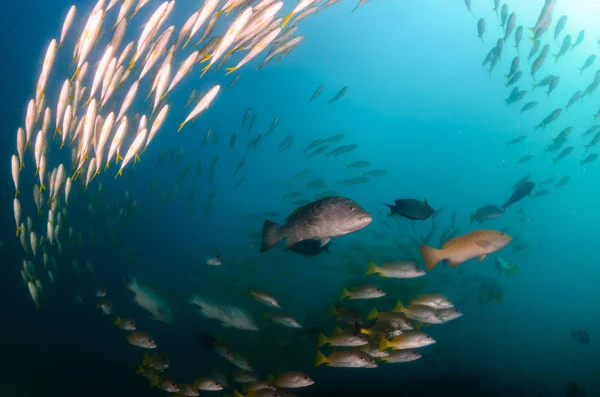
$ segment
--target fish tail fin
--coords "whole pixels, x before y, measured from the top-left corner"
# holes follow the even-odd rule
[[[400,300],[397,300],[397,301],[394,307],[391,311],[401,313],[405,308]]]
[[[284,28],[292,17],[293,16],[293,12],[291,12],[285,17],[282,23],[281,28]]]
[[[121,325],[122,323],[122,319],[118,316],[117,315],[113,322],[114,325]]]
[[[319,348],[328,343],[327,337],[322,333],[320,333],[318,337],[318,340],[317,344]]]
[[[156,373],[153,373],[151,376],[150,383],[150,387],[157,387],[159,383],[158,381],[158,377]]]
[[[143,374],[144,372],[144,370],[142,366],[140,365],[137,367],[136,374]]]
[[[278,243],[283,237],[280,232],[281,226],[274,222],[266,220],[263,225],[263,235],[261,248],[260,252],[266,252]]]
[[[185,120],[184,122],[180,123],[179,127],[177,131],[178,132],[182,129],[185,124]]]
[[[391,216],[395,214],[396,212],[395,207],[394,205],[384,204],[385,205],[390,209],[390,214],[387,215],[390,216]]]
[[[377,318],[379,313],[375,306],[369,313],[366,319],[368,320],[372,320]]]
[[[382,336],[380,339],[379,347],[379,351],[384,351],[390,347],[390,343],[386,338]]]
[[[78,66],[75,71],[70,80],[71,82],[78,77],[78,76],[80,69]]]
[[[225,75],[228,75],[232,73],[236,70],[236,67],[232,67],[230,68],[226,68],[227,72]]]
[[[433,268],[443,259],[445,259],[443,256],[442,250],[437,249],[424,245],[419,247],[420,252],[425,262],[427,271],[431,270]]]
[[[327,357],[322,354],[318,349],[316,355],[315,367],[317,367],[319,366],[327,363]]]
[[[350,292],[344,287],[342,289],[341,297],[340,295],[340,300],[342,300],[351,296]]]
[[[142,360],[142,366],[150,366],[151,362],[151,360],[147,353],[144,353]]]
[[[338,311],[338,310],[336,306],[332,306],[330,313],[330,315],[335,317],[336,315],[337,317]]]
[[[248,397],[249,395],[248,396],[244,396],[243,394],[236,390],[234,390],[233,393],[233,397]]]
[[[369,275],[378,273],[378,268],[374,262],[370,260],[368,269],[365,275]]]
[[[206,72],[207,72],[211,65],[210,62],[209,64],[205,66],[202,70],[201,78],[202,77],[203,77]]]

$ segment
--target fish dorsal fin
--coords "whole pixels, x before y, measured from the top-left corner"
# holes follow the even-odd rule
[[[425,197],[423,201],[424,205],[427,206],[428,206],[428,203],[426,197]]]

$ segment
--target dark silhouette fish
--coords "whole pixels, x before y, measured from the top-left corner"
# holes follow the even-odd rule
[[[391,205],[385,204],[390,210],[390,214],[387,216],[391,216],[396,214],[412,220],[424,220],[430,217],[434,213],[434,209],[428,205],[427,200],[420,201],[415,199],[401,199],[395,200],[395,204]]]
[[[580,330],[572,330],[571,333],[571,339],[575,340],[580,343],[585,345],[589,345],[591,343],[591,339],[587,331],[582,329],[578,329]]]
[[[322,247],[320,241],[316,240],[306,240],[298,243],[292,246],[290,250],[301,255],[306,256],[316,256],[325,251],[330,253],[329,249],[330,243]]]
[[[503,211],[510,206],[518,202],[525,197],[531,195],[531,193],[535,187],[535,182],[527,181],[515,187],[515,189],[508,201],[502,206]]]

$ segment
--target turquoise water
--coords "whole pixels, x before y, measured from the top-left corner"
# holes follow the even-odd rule
[[[491,1],[473,1],[471,16],[462,1],[369,1],[351,14],[355,1],[344,0],[297,23],[303,42],[282,60],[255,71],[265,53],[241,69],[238,83],[226,88],[234,76],[213,69],[200,79],[199,64],[166,98],[171,107],[167,120],[145,152],[117,178],[114,164],[84,188],[85,173],[73,184],[65,223],[74,228],[74,238],[61,231],[62,251],[48,246],[57,280],[52,285],[40,256],[32,258],[14,237],[14,223],[10,205],[14,193],[9,170],[5,172],[2,248],[2,297],[7,309],[2,334],[6,343],[0,386],[10,395],[165,395],[135,373],[144,350],[127,344],[126,334],[96,307],[95,289],[105,287],[117,315],[135,318],[138,328],[151,334],[172,362],[167,374],[182,384],[217,371],[230,374],[236,369],[206,346],[207,335],[218,337],[250,361],[261,380],[271,373],[299,370],[309,374],[317,383],[296,393],[301,396],[357,394],[440,395],[564,396],[573,381],[590,395],[599,393],[596,379],[595,242],[598,192],[594,185],[597,164],[579,165],[594,134],[583,137],[599,108],[595,94],[564,110],[571,94],[590,85],[598,68],[596,63],[580,74],[579,69],[598,50],[597,5],[587,1],[556,1],[550,27],[540,41],[550,45],[548,58],[536,75],[537,81],[551,73],[562,78],[548,100],[543,87],[531,92],[529,27],[533,27],[545,1],[506,1],[525,31],[520,47],[522,79],[515,85],[528,92],[523,100],[506,108],[506,77],[515,52],[513,35],[507,40],[500,62],[490,75],[481,63],[502,32]],[[374,305],[383,312],[422,293],[442,293],[465,315],[449,323],[423,328],[437,343],[419,350],[424,356],[413,363],[382,364],[376,369],[314,368],[318,332],[331,334],[336,323],[330,312],[344,287],[375,283],[388,293],[384,299],[350,303],[365,317]],[[3,158],[16,152],[15,130],[22,127],[48,42],[58,35],[70,3],[54,2],[51,6],[30,1],[8,6],[2,37],[8,60],[2,64]],[[328,252],[306,258],[277,246],[265,254],[259,252],[264,219],[282,223],[299,204],[282,197],[296,191],[309,201],[326,190],[354,200],[374,218],[368,228],[331,240]],[[505,231],[515,238],[508,247],[478,263],[475,259],[453,269],[440,265],[419,279],[399,281],[365,275],[369,261],[421,260],[417,247],[427,238],[430,246],[439,247],[443,233],[453,227],[459,236],[482,227]],[[258,321],[259,332],[225,329],[218,321],[199,316],[188,301],[194,294],[243,307]],[[527,173],[536,184],[555,176],[548,196],[524,199],[497,219],[470,225],[469,215],[484,204],[503,205],[515,185]],[[72,48],[94,3],[77,2],[78,15],[64,47],[60,50],[47,87],[48,105],[54,109],[63,79],[71,77]],[[162,296],[173,310],[173,325],[153,321],[123,286],[134,276]],[[434,220],[416,221],[388,216],[387,204],[399,198],[425,199],[439,213]],[[274,311],[248,297],[248,289],[269,291],[304,327],[298,331],[271,323],[263,314]],[[20,183],[23,217],[32,216],[39,235],[45,234],[45,215],[38,217],[32,197],[35,165],[30,147]],[[223,85],[216,100],[195,122],[176,132],[189,110],[183,108],[192,89],[207,90],[215,84]],[[357,144],[355,151],[337,156],[306,156],[304,150],[312,141],[342,133],[345,137],[329,147]],[[40,309],[35,307],[19,275],[23,259],[32,260],[45,291]],[[559,154],[543,150],[562,129],[574,127],[564,147],[574,146],[573,152],[555,165],[552,160]],[[129,23],[124,44],[135,39],[159,2],[151,1]],[[198,5],[178,2],[163,29],[173,23],[177,32]],[[575,36],[585,29],[585,40],[555,64],[554,58],[566,33]],[[68,152],[53,141],[46,152],[49,163],[70,165]],[[347,186],[339,182],[359,176],[368,169],[388,172],[365,183]],[[493,260],[496,254],[520,267],[517,275],[499,273]],[[149,88],[146,80],[129,113],[152,112],[144,100]],[[554,109],[563,107],[560,118],[543,129],[533,128]],[[90,58],[95,65],[111,35],[105,32]],[[554,26],[561,15],[569,16],[564,32],[554,41]],[[251,132],[242,120],[249,107],[257,117]],[[477,18],[486,19],[485,45],[477,36]],[[590,345],[572,338],[573,329],[590,333]],[[359,159],[371,164],[366,170],[345,168]],[[206,258],[222,256],[222,266],[207,266]],[[349,88],[341,100],[327,104],[345,85]],[[219,138],[200,147],[209,129]],[[534,109],[521,113],[521,107],[528,101],[540,102]],[[230,15],[215,30],[221,35],[232,19]],[[314,189],[306,184],[323,178],[325,187]],[[524,134],[525,141],[507,147],[506,142]],[[276,116],[280,121],[274,132],[264,137]],[[324,91],[314,101],[308,101],[321,83]],[[564,176],[572,178],[564,187],[553,187]],[[258,146],[247,149],[258,133],[263,135]],[[294,141],[287,150],[278,149],[289,136]],[[115,95],[121,102],[131,81]],[[527,154],[535,156],[523,165],[516,163]],[[219,395],[243,388],[235,383]],[[281,17],[294,7],[286,1]],[[187,55],[176,54],[177,66]],[[242,170],[233,175],[242,158]]]

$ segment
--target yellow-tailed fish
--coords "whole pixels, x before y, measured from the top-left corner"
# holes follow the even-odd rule
[[[18,236],[21,229],[21,205],[19,200],[15,197],[13,201],[14,219],[15,217],[16,227],[16,236]]]
[[[206,0],[198,16],[191,29],[187,40],[183,47],[187,45],[191,39],[204,23],[213,13],[219,1],[220,0]]]
[[[134,0],[123,0],[116,21],[115,26],[119,24],[121,20],[126,19],[128,13],[132,6],[134,2]]]
[[[308,8],[297,14],[296,19],[295,17],[291,24],[295,24],[299,22],[309,16],[313,14],[319,10],[319,6],[313,6],[309,8]]]
[[[216,49],[210,56],[210,61],[208,65],[203,69],[203,73],[205,73],[229,48],[238,37],[241,32],[244,28],[250,19],[252,15],[253,11],[252,7],[249,7],[235,19],[227,30]]]
[[[112,79],[117,68],[117,58],[113,57],[108,64],[106,70],[102,79],[102,83],[101,94],[99,103],[102,103]]]
[[[81,92],[81,82],[77,79],[74,84],[74,87],[72,99],[73,100],[72,104],[73,116],[75,117],[77,113],[80,98]]]
[[[171,82],[170,86],[167,90],[166,94],[168,94],[175,86],[191,69],[196,62],[198,55],[198,51],[194,51],[193,53],[189,55],[181,65]]]
[[[74,4],[69,10],[67,14],[63,23],[60,40],[58,47],[58,48],[62,47],[65,38],[72,25],[73,22],[76,14],[76,7]]]
[[[25,133],[22,127],[19,127],[17,131],[17,150],[20,163],[20,169],[22,169],[24,165],[24,154],[26,143]]]
[[[65,108],[66,108],[69,95],[70,87],[70,83],[68,79],[66,79],[62,86],[59,96],[57,107],[56,118],[56,125],[55,132],[61,133],[60,127],[62,118],[64,114]]]
[[[132,40],[123,50],[121,54],[118,59],[117,63],[118,65],[122,65],[125,60],[129,55],[135,44]]]
[[[113,34],[113,36],[109,45],[112,46],[113,49],[115,53],[116,54],[119,48],[122,43],[127,27],[127,19],[122,19],[116,27],[115,31]]]
[[[62,133],[61,148],[63,147],[69,134],[69,131],[71,127],[72,117],[72,108],[70,104],[68,104],[65,109],[62,120]]]
[[[207,93],[198,103],[183,122],[180,125],[178,131],[180,131],[187,122],[193,119],[199,115],[203,111],[209,107],[209,106],[215,98],[218,93],[220,89],[220,85],[216,85],[210,89]]]
[[[106,72],[109,64],[113,59],[113,49],[112,45],[109,45],[100,60],[93,79],[92,85],[90,89],[88,102],[86,102],[84,106],[88,104],[94,96],[97,90],[102,82]],[[115,62],[116,65],[116,59]]]
[[[151,36],[155,30],[159,28],[159,24],[163,15],[166,11],[170,2],[166,1],[159,6],[159,7],[152,15],[144,26],[144,28],[137,42],[137,47],[128,67],[130,70],[142,54],[149,43]]]
[[[96,174],[98,174],[100,170],[100,166],[102,163],[103,151],[108,138],[112,129],[114,125],[114,112],[111,112],[106,119],[104,123],[98,139],[97,145],[95,146],[96,164]]]
[[[150,143],[151,141],[163,124],[166,118],[169,109],[169,105],[168,104],[163,106],[163,107],[158,114],[153,123],[145,145],[144,150],[145,150]]]
[[[69,176],[66,180],[65,185],[65,204],[68,204],[68,201],[72,185],[72,180]]]
[[[35,100],[31,99],[28,104],[26,114],[25,130],[26,136],[26,146],[30,144],[31,138],[33,133],[33,129],[35,124],[35,113],[36,109],[35,104]]]
[[[161,35],[154,44],[150,51],[149,55],[145,63],[140,75],[139,80],[141,80],[146,74],[164,54],[166,50],[168,43],[174,30],[174,26],[169,26]]]
[[[155,94],[155,98],[154,102],[153,111],[157,108],[159,103],[167,89],[169,82],[171,70],[171,64],[166,64],[161,69],[157,75],[156,79]]]
[[[263,67],[267,63],[276,56],[290,50],[298,45],[303,40],[304,36],[296,36],[285,42],[280,44],[276,47],[272,49],[272,50],[258,68],[259,69]]]
[[[36,124],[39,120],[41,116],[42,112],[45,108],[46,96],[42,96],[39,101],[35,101],[35,116],[34,121]]]
[[[190,16],[186,22],[179,31],[178,38],[175,45],[179,47],[186,36],[188,36],[198,17],[200,13],[200,11],[196,11],[195,13]]]
[[[139,152],[141,148],[145,141],[147,134],[147,129],[144,129],[137,135],[128,150],[124,158],[120,168],[115,178],[118,176],[122,175],[122,171],[129,162],[135,157],[137,158]]]
[[[85,79],[89,67],[89,63],[86,61],[81,67],[79,72],[77,76],[77,81],[78,79],[81,83]]]
[[[54,184],[53,194],[51,198],[53,202],[57,198],[59,193],[62,188],[62,186],[65,181],[66,172],[65,171],[64,165],[61,163],[58,167]]]
[[[36,176],[38,172],[39,173],[40,164],[40,160],[44,150],[45,146],[45,137],[42,132],[43,131],[39,131],[36,137],[36,139],[34,147],[34,156],[36,164]]]
[[[86,176],[85,189],[87,190],[89,183],[93,178],[96,172],[96,159],[95,157],[90,160],[90,161],[88,165],[88,168]]]
[[[316,2],[316,0],[300,0],[300,1],[290,13],[285,17],[281,27],[285,27],[293,15],[300,12],[301,11]]]
[[[227,68],[228,73],[226,74],[232,73],[237,70],[256,56],[266,48],[275,38],[280,32],[282,28],[277,28],[268,34],[258,43],[246,55],[236,66],[231,68]]]
[[[45,57],[43,63],[41,74],[40,74],[36,88],[36,102],[39,102],[44,93],[45,88],[55,60],[57,48],[57,43],[54,38],[50,43],[47,49]]]
[[[113,76],[105,94],[101,99],[101,106],[104,106],[108,102],[109,102],[113,94],[121,83],[122,77],[124,73],[125,69],[123,65],[118,67]]]
[[[50,124],[51,122],[52,112],[50,108],[51,107],[46,107],[45,112],[44,110],[44,115],[42,123],[42,130],[41,130],[44,135],[46,135]]]
[[[139,82],[137,79],[132,85],[129,90],[124,99],[117,117],[116,120],[120,120],[122,116],[124,116],[126,112],[131,104],[137,92],[138,86],[139,86]]]
[[[110,162],[115,154],[117,155],[117,162],[120,157],[119,150],[123,141],[123,139],[127,131],[128,124],[128,120],[125,115],[121,120],[118,128],[113,137],[109,151],[106,164],[106,169],[108,169]]]
[[[35,304],[38,309],[40,306],[40,299],[39,292],[34,282],[30,281],[28,283],[28,287],[30,295]]]
[[[100,8],[95,10],[91,13],[85,26],[79,42],[78,65],[74,75],[77,76],[81,67],[87,59],[87,57],[96,43],[100,34],[104,15],[104,11]]]
[[[46,174],[46,158],[43,153],[40,157],[39,168],[38,177],[39,175],[40,187],[40,191],[45,189],[44,180],[45,182]]]
[[[17,156],[13,154],[11,158],[11,170],[13,181],[15,188],[15,198],[18,196],[19,192],[19,183],[20,167],[20,163]]]

